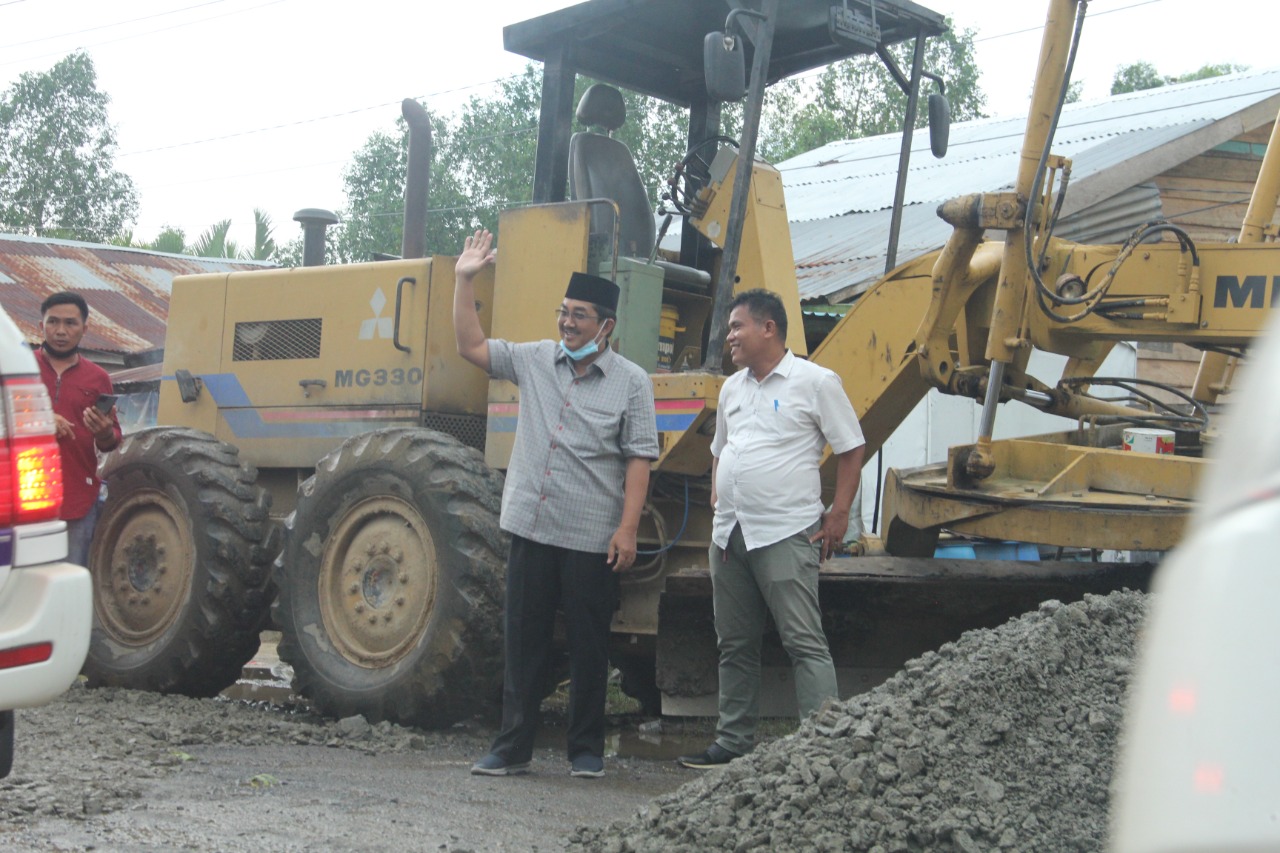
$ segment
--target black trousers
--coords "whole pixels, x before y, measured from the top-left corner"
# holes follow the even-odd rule
[[[603,757],[610,625],[617,602],[618,582],[603,553],[589,553],[538,543],[513,534],[508,562],[504,627],[505,663],[501,730],[490,751],[512,764],[530,761],[540,717],[540,707],[552,657],[556,609],[563,609],[570,662],[570,696],[567,754],[570,760],[583,753]]]

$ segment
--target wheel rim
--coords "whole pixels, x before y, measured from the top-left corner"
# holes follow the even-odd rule
[[[438,569],[435,542],[424,520],[412,505],[395,497],[382,496],[362,501],[346,513],[325,543],[318,580],[322,619],[327,636],[343,657],[360,666],[381,668],[401,660],[416,647],[430,617],[436,594]]]
[[[95,608],[100,622],[113,637],[129,645],[144,645],[165,633],[177,620],[191,589],[195,549],[185,508],[161,490],[143,490],[134,493],[123,502],[97,537],[107,551],[104,562],[96,552],[90,563],[103,568],[95,573]]]

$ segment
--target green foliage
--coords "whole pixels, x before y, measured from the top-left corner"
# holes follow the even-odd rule
[[[777,83],[767,96],[758,148],[762,156],[771,161],[779,161],[834,141],[901,131],[908,98],[877,56],[859,56],[828,65],[817,77],[796,76]],[[930,39],[926,46],[924,68],[944,78],[953,122],[982,117],[986,99],[979,86],[979,71],[975,62],[972,29],[959,34],[950,29],[941,36]],[[905,75],[910,73],[914,43],[906,42],[888,48]],[[922,85],[916,127],[928,126],[924,98],[933,87],[927,79]]]
[[[1161,87],[1172,80],[1161,76],[1150,62],[1140,61],[1131,64],[1119,67],[1115,73],[1110,91],[1110,95],[1115,95]]]
[[[613,135],[628,146],[633,155],[643,184],[650,190],[651,200],[656,207],[667,180],[686,152],[688,135],[688,112],[673,104],[632,92],[623,92],[627,110],[627,122]]]
[[[152,242],[142,247],[155,251],[176,254],[181,254],[187,251],[185,239],[185,232],[181,229],[166,225]]]
[[[21,233],[102,242],[122,232],[137,216],[138,195],[131,178],[115,169],[116,135],[108,120],[109,97],[97,89],[95,68],[88,54],[78,51],[57,62],[47,73],[25,72],[0,98],[0,227]]]
[[[254,260],[268,260],[276,253],[276,243],[273,236],[273,224],[268,214],[260,208],[255,208],[253,212],[255,223],[255,242],[250,258]]]
[[[1208,64],[1195,71],[1189,72],[1174,78],[1172,82],[1181,83],[1221,76],[1246,70],[1249,66],[1232,63],[1220,63],[1218,64]]]
[[[355,155],[343,174],[347,206],[341,213],[342,223],[329,229],[326,247],[326,263],[366,262],[378,254],[398,255],[401,250],[403,231],[404,194],[407,169],[408,127],[402,118],[397,120],[395,134],[376,132]],[[461,189],[457,153],[454,149],[454,133],[443,119],[432,116],[432,156],[426,243],[428,252],[453,252],[469,229],[476,227],[473,207]],[[301,262],[301,236],[278,254],[280,262]]]
[[[236,246],[234,242],[228,240],[228,234],[231,224],[231,219],[225,219],[216,223],[200,235],[190,247],[189,253],[198,256],[220,258],[236,257]]]
[[[529,63],[521,74],[503,80],[493,95],[472,97],[453,119],[432,114],[433,148],[427,234],[428,252],[456,253],[466,235],[481,227],[496,230],[501,210],[531,202],[541,90],[541,70]],[[783,81],[769,91],[758,150],[765,159],[778,160],[837,139],[900,131],[907,96],[874,56],[829,65],[816,79]],[[399,119],[394,133],[375,132],[356,153],[343,174],[347,205],[340,213],[342,222],[328,231],[326,263],[364,262],[379,254],[399,255],[401,245],[404,185],[407,166],[407,126]],[[628,119],[613,135],[629,147],[656,209],[669,174],[685,153],[688,117],[684,109],[637,93],[623,91]],[[926,68],[945,77],[954,121],[980,116],[986,101],[978,86],[971,31],[932,39],[926,51]],[[300,235],[276,251],[275,260],[287,264],[301,263]],[[725,105],[722,120],[726,135],[736,135],[741,125],[741,105]],[[892,47],[900,66],[909,69],[913,44]],[[592,80],[578,78],[575,89],[575,104]],[[927,112],[921,104],[919,122],[925,125]]]
[[[1165,85],[1195,81],[1247,70],[1248,66],[1230,63],[1206,64],[1197,70],[1176,76],[1162,76],[1150,62],[1141,61],[1118,67],[1113,80],[1110,93],[1115,95],[1157,88]]]
[[[472,97],[464,107],[449,141],[439,147],[446,168],[465,182],[465,193],[472,211],[473,225],[496,229],[499,212],[506,207],[531,202],[541,88],[541,73],[528,63],[522,74],[502,81],[497,95],[488,98]]]
[[[427,231],[428,252],[456,253],[466,235],[481,227],[496,231],[501,210],[531,202],[542,73],[531,64],[519,75],[502,81],[494,95],[470,98],[453,121],[432,114],[433,149]],[[408,131],[403,119],[398,119],[395,134],[376,132],[355,155],[343,174],[347,206],[341,213],[342,223],[329,230],[325,262],[336,263],[367,261],[378,253],[399,255],[402,240],[404,184],[407,170]],[[616,136],[633,150],[641,174],[657,203],[659,185],[684,153],[685,121],[683,110],[634,93],[624,93],[629,119]],[[301,262],[300,236],[276,254],[280,263]],[[579,79],[575,101],[592,81]]]
[[[269,216],[263,210],[254,208],[255,244],[252,251],[242,251],[235,242],[227,239],[232,220],[226,219],[217,222],[204,232],[191,244],[187,244],[184,230],[165,224],[155,239],[149,242],[134,243],[132,231],[124,231],[111,238],[111,244],[174,254],[184,254],[205,257],[237,259],[270,260],[277,254],[277,246],[273,236],[273,226]]]

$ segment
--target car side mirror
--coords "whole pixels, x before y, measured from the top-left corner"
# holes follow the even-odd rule
[[[943,158],[947,152],[949,141],[950,117],[949,103],[945,95],[933,93],[928,96],[928,116],[931,150],[936,158]]]
[[[720,32],[711,32],[704,37],[704,71],[708,96],[714,101],[725,102],[741,100],[747,93],[745,58],[742,38]]]

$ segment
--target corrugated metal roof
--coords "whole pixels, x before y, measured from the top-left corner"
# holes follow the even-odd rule
[[[39,306],[49,294],[63,290],[79,291],[90,305],[90,323],[82,344],[83,348],[105,352],[134,353],[163,347],[172,280],[176,275],[238,271],[275,266],[265,262],[187,256],[79,242],[0,233],[0,303],[31,343],[42,341]]]
[[[1177,164],[1150,156],[1163,149],[1179,162],[1274,119],[1280,104],[1280,69],[1240,73],[1065,106],[1052,150],[1073,160],[1072,185],[1063,221],[1083,204],[1091,207],[1130,189],[1135,182],[1134,163],[1150,163],[1151,177]],[[777,164],[783,176],[802,300],[846,292],[883,275],[901,134],[835,142]],[[938,203],[967,193],[997,191],[1013,187],[1026,118],[978,119],[952,125],[948,156],[940,161],[930,154],[927,133],[915,133],[897,261],[901,262],[942,246],[951,230],[935,214]],[[1150,211],[1151,194],[1131,196],[1120,205]],[[1184,151],[1175,144],[1202,130],[1201,150]],[[1117,205],[1096,224],[1110,234],[1115,234]],[[1078,235],[1093,223],[1079,214],[1072,220]],[[1248,113],[1250,128],[1232,119]]]
[[[1162,216],[1162,201],[1158,188],[1152,183],[1143,183],[1123,191],[1073,216],[1064,216],[1059,222],[1055,230],[1055,235],[1065,240],[1111,244],[1123,243],[1132,233],[1136,223],[1147,222]]]
[[[163,365],[159,361],[149,364],[113,371],[109,374],[113,387],[127,391],[154,384],[159,382],[163,373]]]

